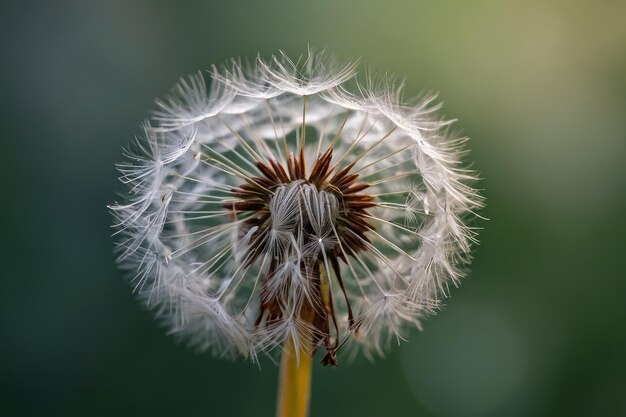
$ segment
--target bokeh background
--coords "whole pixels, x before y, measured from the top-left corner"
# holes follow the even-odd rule
[[[407,76],[407,97],[425,90],[439,90],[446,112],[471,139],[470,146],[488,204],[471,275],[452,295],[445,310],[425,322],[425,332],[411,334],[410,342],[394,347],[384,360],[345,362],[338,369],[315,368],[311,416],[626,416],[626,272],[625,263],[626,153],[626,2],[617,0],[577,1],[347,1],[343,0],[217,1],[77,1],[3,2],[0,8],[0,223],[1,249],[0,314],[0,416],[272,416],[278,369],[267,361],[260,369],[244,361],[226,362],[193,352],[169,337],[135,299],[115,265],[107,205],[119,189],[113,164],[121,160],[121,147],[137,132],[157,96],[163,96],[179,77],[235,56],[268,56],[282,48],[292,55],[302,54],[310,43],[343,57],[358,57],[376,69]]]

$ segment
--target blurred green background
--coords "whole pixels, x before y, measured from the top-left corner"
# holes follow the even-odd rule
[[[626,190],[626,1],[353,1],[321,0],[156,2],[152,1],[60,1],[2,2],[0,9],[0,107],[2,271],[0,285],[0,416],[272,416],[278,369],[267,361],[260,369],[244,361],[228,362],[195,353],[168,336],[136,300],[115,266],[107,205],[119,189],[113,164],[122,160],[121,148],[138,130],[157,96],[163,96],[179,77],[234,56],[267,56],[282,48],[293,56],[305,52],[308,43],[343,57],[359,57],[373,68],[407,76],[407,97],[428,89],[439,91],[447,113],[467,135],[488,204],[471,274],[447,302],[446,310],[426,321],[424,330],[373,364],[362,359],[335,369],[315,368],[311,416],[626,416],[626,270],[624,266]]]

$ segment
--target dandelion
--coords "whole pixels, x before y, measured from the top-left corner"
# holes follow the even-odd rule
[[[402,102],[402,84],[389,77],[360,83],[355,80],[356,67],[313,52],[295,62],[284,55],[246,67],[236,60],[209,72],[210,87],[202,73],[181,80],[166,100],[158,100],[152,120],[143,123],[143,133],[125,149],[126,162],[117,165],[127,189],[122,202],[113,204],[119,265],[129,272],[135,292],[178,334],[202,350],[229,357],[240,355],[255,361],[260,353],[283,351],[280,414],[305,415],[308,391],[294,382],[301,378],[306,386],[311,358],[319,350],[322,364],[337,366],[339,351],[363,352],[367,356],[383,354],[390,342],[404,340],[406,329],[420,325],[420,320],[437,309],[441,300],[463,275],[476,234],[465,222],[483,202],[472,185],[477,175],[463,164],[465,138],[452,136],[449,124],[435,114],[440,107],[431,95],[409,103]]]

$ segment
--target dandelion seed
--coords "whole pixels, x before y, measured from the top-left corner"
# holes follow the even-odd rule
[[[202,349],[224,356],[240,355],[251,358],[289,344],[308,356],[322,350],[324,365],[336,365],[340,349],[362,350],[366,355],[382,354],[390,341],[403,341],[406,328],[419,326],[422,318],[435,310],[451,284],[456,285],[470,256],[470,245],[477,240],[475,231],[463,223],[483,201],[472,185],[477,176],[462,163],[465,139],[450,136],[449,122],[437,118],[433,95],[407,105],[401,101],[402,87],[389,79],[356,83],[354,63],[344,65],[322,54],[310,53],[296,63],[283,55],[247,68],[237,62],[209,71],[210,86],[202,73],[181,80],[166,100],[159,100],[152,120],[143,124],[143,134],[124,151],[128,161],[117,165],[127,192],[113,207],[120,264],[131,273],[134,289],[169,325],[171,330]]]

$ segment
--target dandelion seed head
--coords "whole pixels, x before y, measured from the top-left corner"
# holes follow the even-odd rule
[[[326,351],[322,363],[336,365],[338,351],[343,347],[369,355],[382,354],[390,342],[404,340],[407,328],[420,326],[421,320],[438,309],[441,299],[463,276],[477,232],[467,224],[483,201],[473,186],[477,175],[463,163],[466,139],[452,135],[448,121],[437,118],[435,96],[424,97],[410,105],[402,102],[402,84],[389,77],[356,82],[356,65],[311,52],[295,61],[283,54],[245,66],[237,60],[179,81],[167,98],[158,101],[152,119],[143,123],[142,132],[124,151],[126,161],[117,165],[125,190],[120,202],[112,205],[118,261],[131,278],[134,290],[168,325],[171,331],[201,349],[229,357],[241,355],[255,360],[259,354],[279,348],[287,339],[310,352]]]

